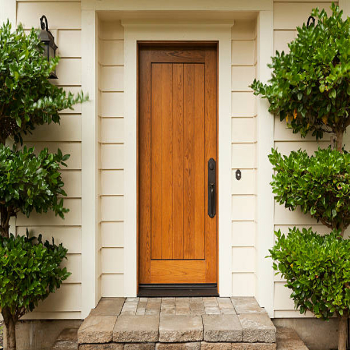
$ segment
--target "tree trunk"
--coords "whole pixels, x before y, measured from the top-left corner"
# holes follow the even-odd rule
[[[338,350],[346,350],[347,348],[347,329],[348,313],[346,312],[345,311],[344,315],[339,317],[339,321],[338,340]]]
[[[9,227],[10,229],[9,220],[10,217],[7,209],[5,206],[1,206],[3,207],[0,207],[0,217],[1,221],[0,230],[0,235],[3,237],[9,237]]]
[[[4,321],[6,328],[6,334],[7,350],[16,350],[16,333],[15,329],[16,323],[15,319],[11,313],[9,309],[10,308],[5,307],[2,311],[2,316],[3,314]]]
[[[343,132],[341,131],[337,131],[335,137],[336,135],[336,148],[339,152],[343,153]]]

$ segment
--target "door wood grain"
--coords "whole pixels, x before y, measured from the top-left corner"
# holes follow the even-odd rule
[[[215,46],[153,46],[149,44],[140,46],[139,53],[139,147],[138,151],[139,171],[139,283],[144,284],[195,283],[217,283],[217,216],[210,218],[207,213],[208,197],[208,179],[207,163],[210,158],[217,159],[217,55]]]

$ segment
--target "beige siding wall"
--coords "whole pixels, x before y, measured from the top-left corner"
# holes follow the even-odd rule
[[[124,276],[124,171],[124,110],[124,37],[123,28],[118,20],[111,22],[100,22],[99,39],[99,77],[100,101],[99,112],[100,120],[101,180],[101,228],[100,232],[101,252],[101,297],[110,297],[123,296],[124,290],[123,286]]]
[[[231,123],[232,161],[232,182],[231,186],[232,198],[232,294],[239,296],[249,296],[254,295],[256,278],[255,259],[256,253],[255,249],[256,215],[256,149],[257,145],[256,134],[256,99],[249,87],[256,75],[256,20],[245,21],[237,20],[232,28],[232,81],[231,85],[232,103]],[[236,180],[236,172],[239,168],[242,174],[241,180]]]
[[[72,274],[59,290],[42,303],[35,312],[26,316],[28,318],[80,318],[81,312],[81,284],[82,280],[81,257],[81,152],[81,107],[77,106],[74,111],[63,111],[61,115],[61,125],[51,125],[38,127],[33,134],[24,138],[26,145],[34,146],[37,152],[47,146],[51,152],[59,148],[65,153],[72,155],[67,163],[68,167],[62,171],[66,191],[68,196],[64,205],[70,209],[64,221],[51,213],[40,215],[34,214],[28,219],[20,214],[16,221],[16,232],[23,235],[27,227],[36,234],[42,233],[45,238],[50,239],[54,237],[57,243],[62,242],[68,249],[68,259],[64,264]],[[75,93],[81,89],[81,49],[80,45],[81,11],[79,1],[17,1],[17,23],[22,23],[27,31],[32,27],[39,28],[39,19],[43,13],[48,17],[49,27],[59,48],[57,53],[62,57],[56,72],[59,79],[53,82]]]
[[[296,28],[306,22],[311,11],[314,7],[324,8],[329,10],[331,2],[309,1],[300,1],[297,3],[294,1],[276,1],[274,4],[274,50],[283,51],[288,52],[288,43],[294,39],[297,35]],[[330,142],[330,138],[328,134],[322,140],[317,143],[313,137],[301,138],[299,134],[293,134],[291,130],[287,128],[285,123],[281,123],[277,117],[275,119],[275,130],[274,134],[275,146],[278,150],[284,154],[288,154],[293,150],[304,149],[311,153],[315,151],[319,147],[327,147]],[[288,227],[308,227],[313,226],[317,232],[324,233],[328,232],[326,228],[319,224],[309,216],[303,214],[299,211],[290,211],[276,203],[275,206],[275,229],[288,233]],[[279,276],[275,276],[274,289],[274,303],[275,317],[300,317],[300,313],[294,310],[294,304],[290,297],[290,291],[284,286],[285,282]]]

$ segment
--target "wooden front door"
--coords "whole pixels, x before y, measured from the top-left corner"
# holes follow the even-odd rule
[[[139,148],[138,152],[139,168],[139,284],[178,284],[217,283],[217,214],[211,218],[208,213],[208,201],[213,200],[216,205],[217,183],[208,190],[208,161],[212,158],[217,161],[217,55],[216,46],[161,46],[141,45],[139,49]]]

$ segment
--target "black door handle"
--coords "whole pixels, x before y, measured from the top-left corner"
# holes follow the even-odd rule
[[[208,214],[211,218],[215,217],[216,213],[216,163],[214,159],[210,158],[208,162]]]

